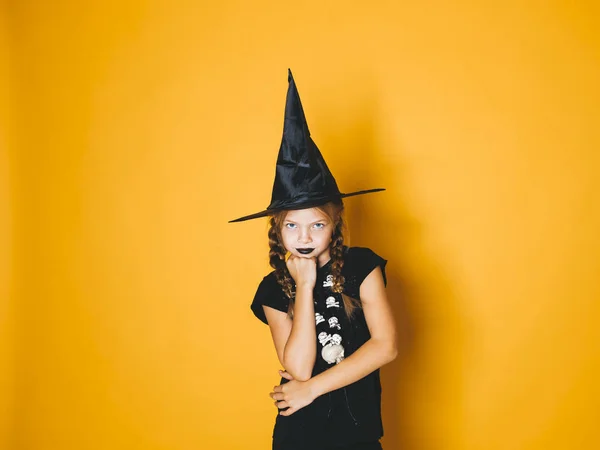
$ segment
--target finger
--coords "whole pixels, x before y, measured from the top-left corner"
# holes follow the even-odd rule
[[[283,409],[288,408],[291,406],[285,401],[277,401],[279,402],[275,402],[275,406],[279,409]]]
[[[273,388],[274,390],[274,392],[283,392],[283,387],[282,385],[278,385]]]
[[[279,370],[279,374],[284,378],[288,380],[292,380],[294,379],[292,375],[290,375],[287,371]]]
[[[285,395],[282,393],[271,393],[270,395],[272,399],[279,401],[284,400]]]
[[[279,414],[283,416],[289,416],[293,414],[293,413],[297,411],[292,407],[291,407],[284,411],[280,411]]]

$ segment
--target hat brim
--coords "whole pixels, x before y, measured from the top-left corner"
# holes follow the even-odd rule
[[[239,222],[263,217],[274,214],[280,211],[287,210],[303,209],[322,205],[337,198],[344,198],[359,195],[383,191],[386,189],[384,188],[376,188],[374,189],[364,190],[347,193],[341,193],[337,196],[315,202],[302,202],[295,205],[284,208],[276,208],[270,209],[268,208],[260,212],[248,215],[229,221],[229,223]]]

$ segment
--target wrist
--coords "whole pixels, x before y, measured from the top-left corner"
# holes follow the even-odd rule
[[[296,285],[296,290],[299,291],[309,291],[312,295],[312,293],[314,289],[314,283],[306,282],[301,282]]]
[[[322,386],[320,382],[319,376],[318,376],[310,378],[307,382],[308,384],[309,382],[309,387],[313,397],[316,398],[324,394]]]

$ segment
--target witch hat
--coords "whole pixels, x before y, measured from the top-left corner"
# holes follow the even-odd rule
[[[288,68],[288,88],[286,101],[283,136],[277,160],[275,177],[270,205],[263,211],[229,221],[229,223],[243,221],[266,216],[282,210],[303,209],[322,205],[330,201],[352,196],[386,190],[381,188],[357,191],[349,193],[340,193],[337,184],[317,146],[311,138],[299,95],[291,72]]]

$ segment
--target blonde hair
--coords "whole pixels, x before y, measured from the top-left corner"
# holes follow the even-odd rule
[[[361,306],[359,301],[343,293],[343,287],[345,280],[341,273],[344,262],[343,254],[344,236],[347,230],[343,215],[344,207],[343,202],[340,200],[315,207],[329,218],[334,225],[330,243],[331,273],[333,280],[332,290],[342,295],[345,312],[350,319],[356,308]],[[275,276],[283,291],[289,299],[288,315],[293,319],[293,310],[295,295],[293,288],[294,282],[287,268],[286,261],[286,251],[281,234],[283,223],[289,211],[285,210],[270,215],[268,232],[269,242],[269,263],[275,270]]]

